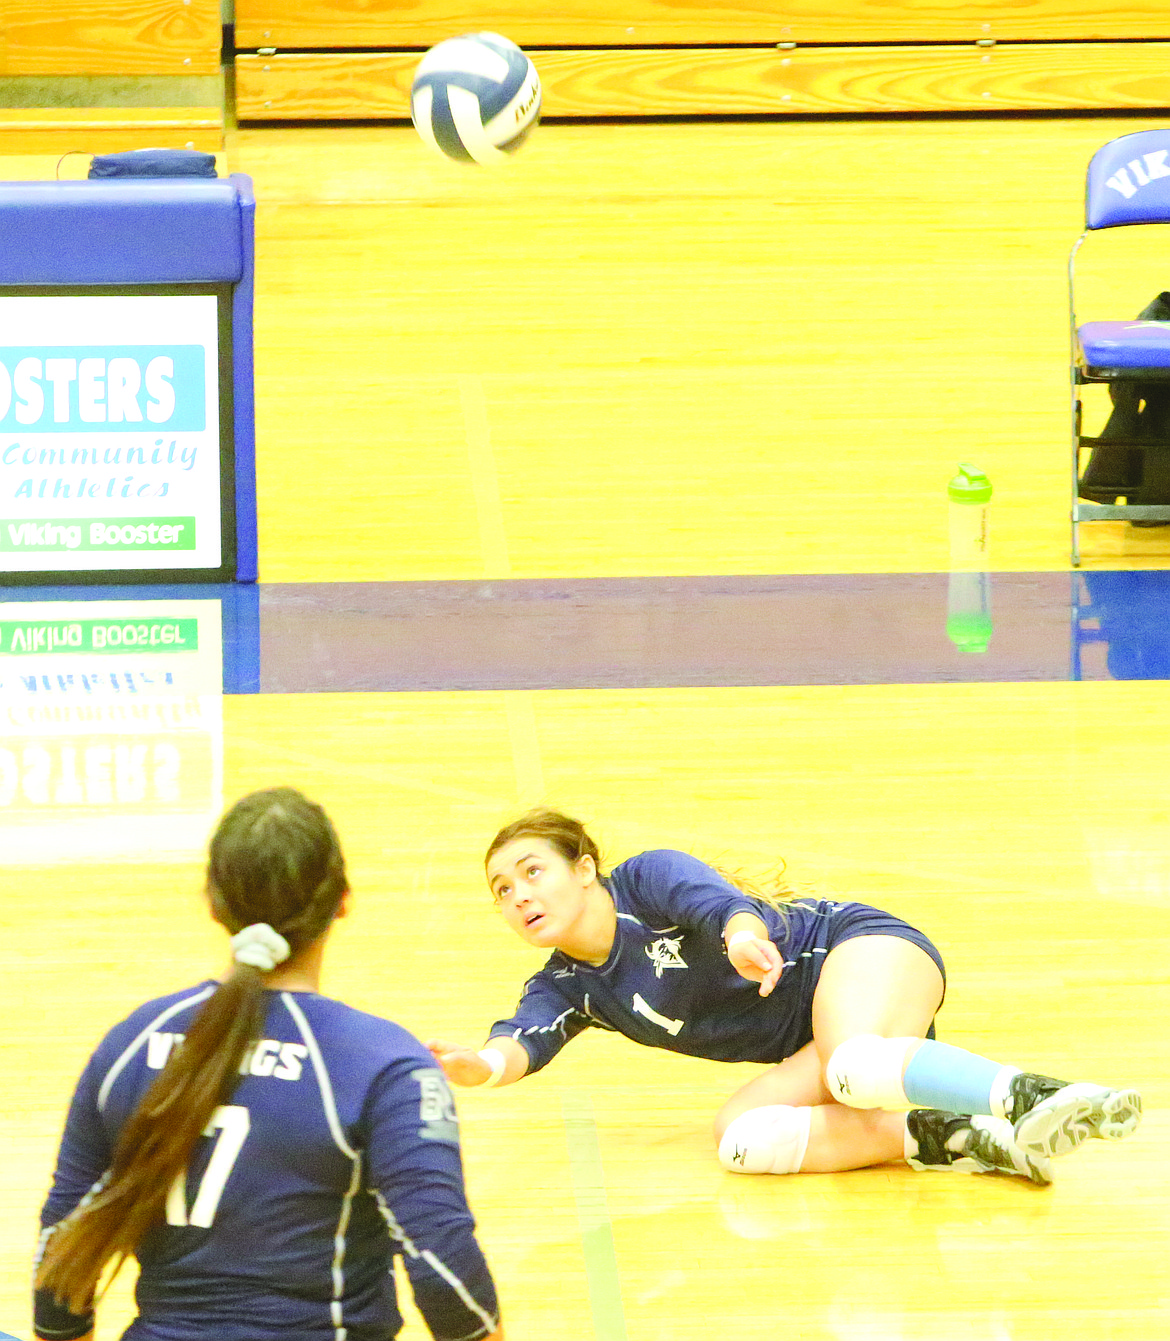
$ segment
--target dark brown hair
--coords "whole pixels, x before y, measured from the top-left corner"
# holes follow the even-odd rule
[[[581,822],[551,808],[539,807],[527,812],[500,830],[489,844],[484,860],[485,867],[496,852],[506,844],[520,837],[537,837],[545,840],[572,866],[584,855],[591,855],[600,872],[601,860],[598,847]],[[785,865],[782,860],[763,880],[758,881],[738,870],[731,870],[711,862],[706,863],[729,883],[745,894],[783,912],[786,904],[799,895],[795,887],[785,878]]]
[[[196,1143],[217,1107],[230,1099],[246,1049],[259,1037],[267,1013],[261,970],[238,963],[199,1010],[181,1047],[176,1048],[119,1133],[110,1168],[103,1181],[50,1236],[37,1275],[37,1287],[49,1289],[75,1313],[88,1311],[105,1264],[116,1257],[114,1274],[162,1216],[171,1183],[185,1170]],[[275,788],[246,795],[223,816],[211,840],[206,887],[213,916],[232,934],[258,922],[267,922],[288,941],[294,956],[322,935],[334,920],[348,882],[336,832],[322,808],[291,788]]]
[[[485,867],[499,849],[515,839],[522,837],[536,837],[546,841],[572,866],[584,855],[591,855],[600,873],[601,861],[598,846],[579,821],[547,807],[538,807],[529,811],[501,829],[490,842],[484,858]]]

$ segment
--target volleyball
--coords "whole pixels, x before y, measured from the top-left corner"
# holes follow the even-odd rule
[[[484,32],[467,34],[444,40],[425,53],[416,70],[411,91],[411,119],[422,138],[438,152],[453,160],[483,164],[504,163],[523,143],[540,118],[541,88],[538,74],[530,59],[515,43],[497,34]]]

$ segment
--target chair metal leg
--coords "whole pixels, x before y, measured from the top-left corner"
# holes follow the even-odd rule
[[[1082,669],[1080,627],[1080,589],[1081,579],[1079,575],[1073,572],[1070,576],[1070,677],[1071,681],[1080,681],[1082,677]]]
[[[1081,404],[1078,394],[1075,366],[1071,371],[1071,427],[1072,431],[1071,494],[1070,520],[1071,526],[1071,563],[1073,568],[1080,567],[1078,508],[1079,486],[1079,461],[1081,418]]]

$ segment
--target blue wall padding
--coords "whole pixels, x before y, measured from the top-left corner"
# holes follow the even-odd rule
[[[237,582],[255,582],[258,577],[258,549],[255,444],[253,321],[255,242],[254,228],[255,200],[252,179],[244,174],[233,174],[229,180],[235,195],[241,251],[240,271],[233,292],[233,329],[237,333],[233,343],[233,376],[236,494]]]
[[[7,182],[0,185],[0,285],[239,282],[245,268],[240,194],[234,180],[185,178],[155,179],[123,179],[39,182]]]

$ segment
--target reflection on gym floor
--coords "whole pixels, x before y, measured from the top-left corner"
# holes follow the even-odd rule
[[[1111,572],[982,574],[981,601],[990,635],[974,647],[953,638],[957,574],[928,573],[548,579],[434,582],[265,584],[259,589],[260,687],[264,692],[699,687],[1170,678],[1170,572],[1164,569]]]
[[[229,634],[237,634],[239,600],[235,592],[213,595],[192,588],[160,590],[133,600],[100,591],[28,593],[0,602],[0,858],[6,864],[85,861],[100,857],[144,861],[198,854],[222,805],[224,687],[238,690],[255,681],[255,669],[240,665],[240,637],[225,638],[225,607]]]

